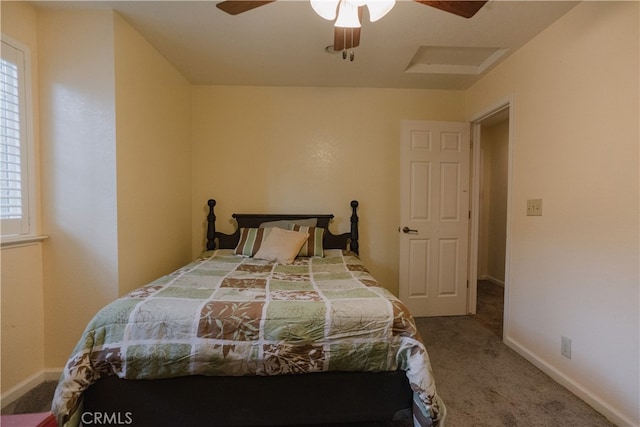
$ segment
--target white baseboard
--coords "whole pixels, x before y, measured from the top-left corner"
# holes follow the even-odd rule
[[[45,379],[45,381],[58,381],[63,372],[63,368],[51,368],[49,369],[45,369],[44,373]]]
[[[507,335],[504,339],[505,344],[511,348],[538,368],[554,380],[577,396],[616,425],[621,426],[640,427],[640,424],[638,424],[606,402],[596,396],[589,390],[539,357],[534,353],[517,341]]]
[[[64,369],[61,368],[57,369],[47,369],[32,375],[0,395],[1,407],[4,408],[17,400],[34,388],[46,381],[58,381],[63,370]]]
[[[487,280],[494,284],[495,284],[504,288],[505,286],[505,282],[489,275],[490,276],[487,276],[485,280]]]
[[[477,280],[481,280],[488,281],[494,284],[498,285],[502,287],[506,287],[504,281],[498,279],[490,275],[479,275],[477,276]]]

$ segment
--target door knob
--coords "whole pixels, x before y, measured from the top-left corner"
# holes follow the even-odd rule
[[[412,229],[406,226],[405,225],[402,229],[403,232],[407,234],[410,233],[418,233],[418,230]]]

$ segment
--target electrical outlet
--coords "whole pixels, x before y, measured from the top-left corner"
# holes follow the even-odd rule
[[[542,199],[528,199],[527,202],[527,216],[542,216]]]
[[[561,336],[561,355],[569,359],[571,359],[571,339],[568,338],[564,336]]]

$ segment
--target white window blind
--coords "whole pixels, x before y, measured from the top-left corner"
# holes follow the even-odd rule
[[[26,122],[25,59],[24,52],[2,41],[2,52],[0,62],[0,219],[2,223],[2,235],[12,235],[29,234],[29,229],[28,167]]]

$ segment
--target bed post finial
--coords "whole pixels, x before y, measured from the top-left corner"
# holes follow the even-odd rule
[[[350,204],[352,208],[351,223],[351,233],[350,250],[355,253],[359,255],[359,245],[358,241],[359,237],[358,232],[358,223],[359,219],[357,213],[357,208],[359,204],[357,200],[353,200]]]
[[[215,237],[216,233],[215,225],[216,217],[214,213],[214,208],[217,202],[213,199],[208,199],[209,212],[207,218],[208,227],[207,228],[207,237],[206,250],[212,250],[216,249]]]

